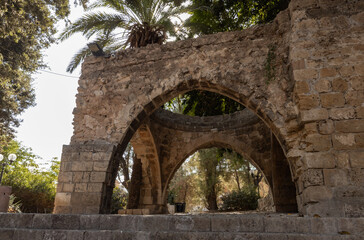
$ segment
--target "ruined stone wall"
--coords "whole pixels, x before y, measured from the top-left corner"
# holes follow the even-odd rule
[[[289,55],[292,71],[292,78],[295,82],[294,95],[294,101],[298,109],[299,117],[288,124],[292,126],[302,126],[302,130],[292,130],[292,136],[296,136],[299,141],[295,141],[292,151],[288,153],[297,164],[294,172],[298,181],[298,199],[302,214],[311,214],[317,211],[320,215],[355,216],[364,216],[364,114],[364,1],[294,1],[290,5],[292,33],[290,37],[290,51]]]
[[[151,45],[144,48],[121,51],[111,58],[89,57],[84,61],[77,97],[77,106],[74,111],[74,134],[71,140],[72,150],[65,148],[60,175],[60,185],[67,183],[69,188],[59,188],[56,197],[56,212],[84,212],[88,209],[98,209],[90,203],[76,208],[76,202],[90,194],[85,190],[76,191],[77,177],[73,177],[80,162],[95,162],[87,153],[77,156],[77,152],[82,153],[82,145],[108,144],[113,151],[103,151],[105,158],[110,157],[104,180],[101,184],[99,213],[106,204],[113,186],[112,180],[118,165],[117,155],[123,152],[127,144],[143,121],[164,103],[172,98],[189,90],[199,89],[217,92],[239,102],[258,115],[274,134],[288,160],[292,178],[296,184],[299,211],[306,215],[351,216],[363,216],[364,157],[363,102],[364,97],[363,82],[364,55],[363,51],[364,27],[364,1],[314,0],[292,0],[288,9],[280,13],[272,23],[257,26],[238,32],[222,33],[161,45]],[[274,69],[273,77],[267,79],[267,68]],[[94,170],[89,168],[78,171],[87,173]],[[57,210],[61,201],[64,208]]]

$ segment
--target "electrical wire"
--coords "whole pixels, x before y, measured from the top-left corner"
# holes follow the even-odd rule
[[[72,76],[58,73],[53,72],[45,70],[40,69],[39,71],[41,71],[47,73],[56,75],[66,77],[79,79],[79,77]]]

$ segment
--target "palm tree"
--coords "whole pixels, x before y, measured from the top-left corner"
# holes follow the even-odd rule
[[[179,14],[185,12],[186,8],[181,5],[182,1],[174,0],[98,0],[87,8],[87,13],[73,23],[66,27],[59,38],[62,41],[74,34],[80,32],[88,39],[95,37],[93,42],[97,43],[103,48],[105,52],[110,52],[125,48],[128,46],[132,48],[140,47],[155,43],[161,44],[167,39],[167,33],[171,36],[176,36],[175,24],[173,24],[171,18],[175,17],[179,18]],[[67,68],[68,72],[72,73],[85,57],[91,54],[91,52],[86,45],[76,53]],[[101,7],[105,11],[100,11]]]

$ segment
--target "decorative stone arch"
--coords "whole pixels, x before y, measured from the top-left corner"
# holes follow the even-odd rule
[[[108,207],[108,197],[114,185],[113,175],[118,165],[118,158],[137,129],[149,116],[165,102],[180,93],[195,89],[213,91],[229,97],[244,105],[258,115],[267,125],[276,137],[288,160],[293,178],[296,183],[299,212],[306,215],[335,216],[364,216],[362,193],[362,175],[364,150],[364,120],[362,79],[364,75],[364,54],[362,50],[364,4],[360,1],[340,1],[292,0],[288,9],[280,13],[272,23],[257,26],[238,32],[221,33],[162,45],[150,45],[144,48],[119,51],[114,58],[90,57],[83,63],[74,113],[74,133],[70,145],[65,146],[63,150],[54,211],[58,213],[103,213]],[[274,69],[275,79],[266,79],[266,68]],[[276,58],[268,59],[273,54]]]
[[[272,146],[273,142],[276,141],[269,128],[253,113],[250,110],[246,109],[242,111],[227,115],[204,117],[193,117],[160,110],[156,111],[150,118],[148,123],[152,132],[155,132],[156,142],[163,143],[160,152],[163,194],[163,200],[166,204],[167,189],[170,181],[173,177],[175,173],[185,160],[189,156],[200,149],[214,147],[219,147],[228,148],[242,155],[263,173],[272,189],[273,197],[277,211],[284,212],[292,212],[297,211],[296,194],[296,190],[292,180],[289,165],[279,145]],[[282,153],[275,158],[276,152]]]

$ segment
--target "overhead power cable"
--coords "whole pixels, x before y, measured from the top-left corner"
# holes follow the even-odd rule
[[[39,71],[41,71],[47,73],[56,75],[65,77],[74,78],[78,79],[79,77],[67,75],[53,72],[45,70],[40,69]]]

